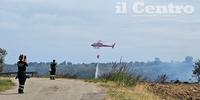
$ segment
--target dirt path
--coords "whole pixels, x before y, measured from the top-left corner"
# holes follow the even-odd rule
[[[28,80],[27,81],[25,87],[25,94],[17,94],[17,86],[18,84],[12,89],[5,92],[0,93],[0,100],[102,100],[104,99],[106,95],[105,90],[99,87],[95,86],[95,84],[89,83],[84,82],[80,80],[74,80],[62,79],[50,80],[46,78],[32,78]],[[13,80],[13,81],[17,83],[17,80]]]

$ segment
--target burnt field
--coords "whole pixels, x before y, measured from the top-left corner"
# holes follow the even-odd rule
[[[164,99],[171,100],[177,99],[180,100],[200,100],[200,84],[188,84],[180,83],[176,84],[172,83],[163,83],[165,84],[157,83],[152,84],[154,83],[150,84],[147,84],[147,86],[148,90],[161,97]]]

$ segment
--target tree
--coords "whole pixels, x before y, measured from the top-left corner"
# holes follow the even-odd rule
[[[163,62],[159,59],[161,58],[156,57],[154,63],[155,64],[161,64]]]
[[[64,62],[60,63],[60,65],[65,66],[66,65],[66,61],[62,61]]]
[[[199,60],[196,62],[195,63],[193,73],[195,78],[196,76],[196,78],[199,84],[200,82],[200,60]]]
[[[4,59],[7,53],[5,49],[0,48],[0,73],[2,71],[4,62]]]
[[[72,65],[72,62],[67,62],[67,65]]]
[[[182,62],[185,63],[192,64],[193,62],[193,57],[189,56],[185,57],[185,60]]]

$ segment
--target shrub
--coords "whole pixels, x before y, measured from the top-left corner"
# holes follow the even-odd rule
[[[115,63],[112,67],[112,71],[110,73],[102,75],[100,78],[100,80],[104,81],[102,82],[112,81],[116,83],[121,86],[134,86],[139,82],[143,80],[141,75],[136,75],[138,74],[132,73],[130,72],[129,68],[128,68],[126,63],[122,64],[117,64]]]
[[[194,77],[196,77],[196,78],[199,84],[200,82],[200,60],[196,61],[198,62],[195,62],[193,73]]]
[[[2,71],[4,62],[4,57],[5,57],[7,53],[5,49],[0,48],[0,73]]]
[[[162,75],[158,75],[157,79],[154,81],[157,83],[166,83],[166,82],[168,78],[167,74],[160,74]]]

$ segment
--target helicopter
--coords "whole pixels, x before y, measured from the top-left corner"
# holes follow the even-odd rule
[[[114,48],[116,44],[117,43],[115,43],[111,45],[107,45],[103,44],[104,43],[100,40],[95,43],[91,44],[91,46],[98,49],[102,47],[110,47]]]

